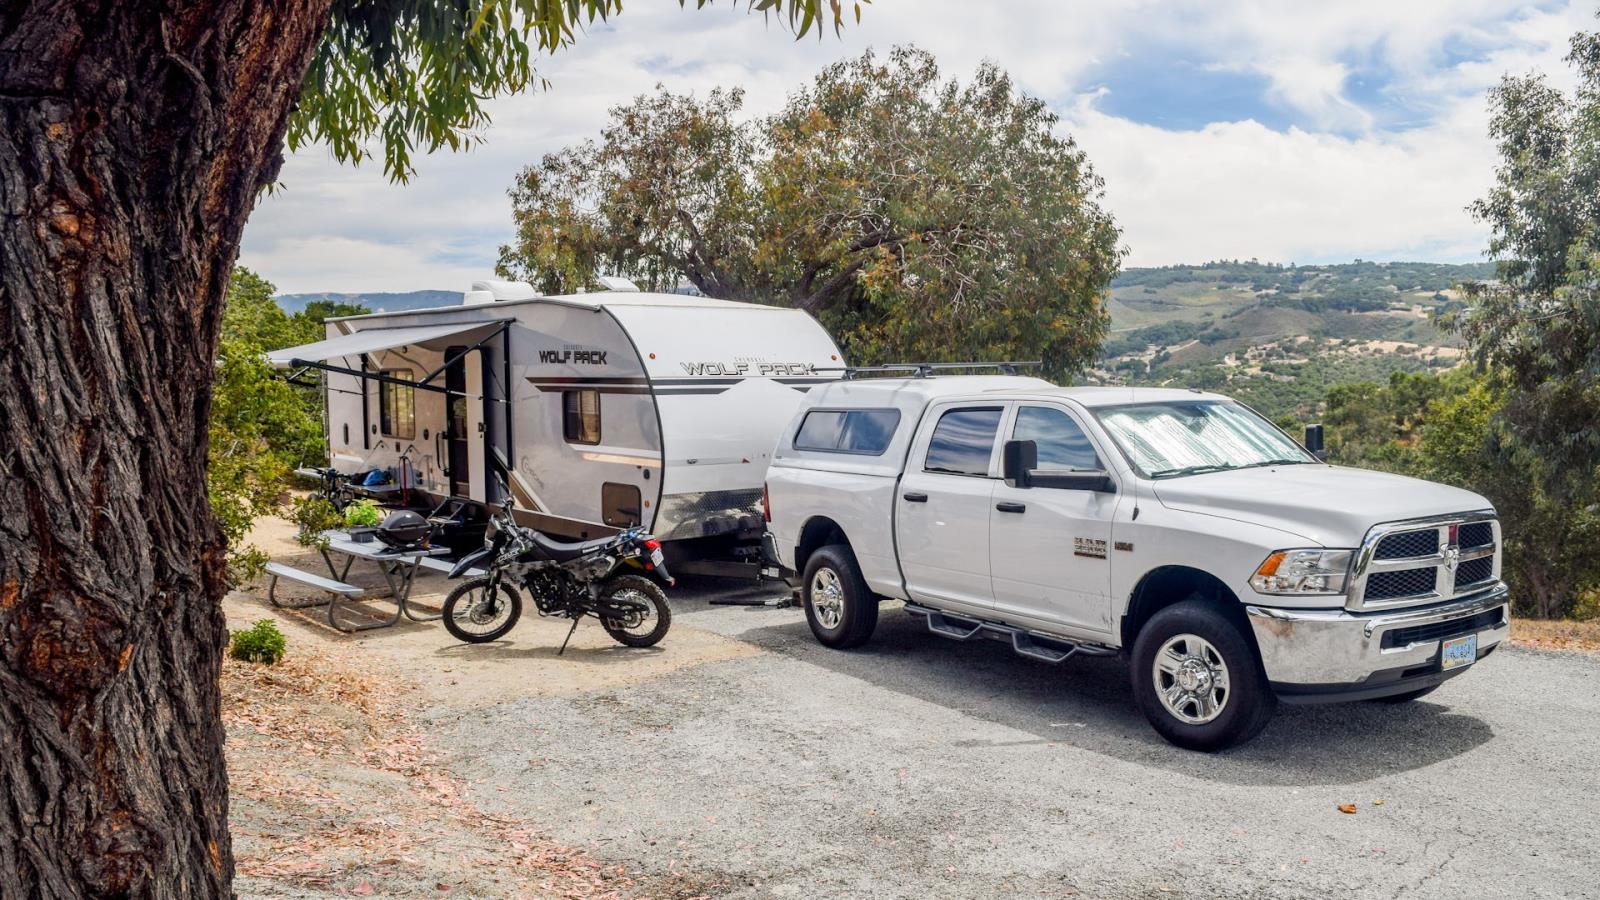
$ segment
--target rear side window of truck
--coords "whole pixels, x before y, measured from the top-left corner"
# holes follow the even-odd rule
[[[942,415],[931,436],[924,466],[925,472],[974,476],[987,476],[991,456],[1003,410],[998,407],[956,409],[948,411]]]
[[[870,410],[813,410],[805,416],[794,441],[795,448],[799,450],[875,455],[881,455],[893,439],[901,415],[897,409],[874,409]]]

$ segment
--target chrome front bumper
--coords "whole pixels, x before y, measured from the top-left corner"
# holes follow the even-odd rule
[[[1299,610],[1248,605],[1246,609],[1268,679],[1281,694],[1327,695],[1325,699],[1356,699],[1355,694],[1377,696],[1423,687],[1471,667],[1444,672],[1438,671],[1439,639],[1419,639],[1384,648],[1384,635],[1394,630],[1439,625],[1488,613],[1488,621],[1477,628],[1479,657],[1502,642],[1509,633],[1509,590],[1501,583],[1483,592],[1429,607],[1374,613],[1352,613],[1342,609]]]

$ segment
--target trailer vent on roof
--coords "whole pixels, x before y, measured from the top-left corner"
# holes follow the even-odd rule
[[[505,301],[534,299],[540,296],[530,283],[524,282],[500,280],[480,280],[472,282],[470,289],[463,296],[463,305],[477,305]]]
[[[605,290],[615,292],[639,292],[638,286],[629,279],[617,276],[605,275],[596,276],[595,281]]]

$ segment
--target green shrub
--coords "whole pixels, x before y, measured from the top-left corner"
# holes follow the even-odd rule
[[[370,499],[360,499],[352,502],[345,509],[343,514],[344,524],[353,527],[375,527],[381,523],[383,516],[382,512],[374,501]]]
[[[297,542],[304,546],[320,548],[326,547],[327,541],[322,536],[322,531],[338,528],[344,524],[344,520],[327,499],[317,495],[309,495],[297,501],[291,510],[290,518],[298,527]]]
[[[232,632],[229,653],[235,659],[253,663],[274,664],[282,659],[286,651],[286,639],[271,619],[258,620],[250,629]]]

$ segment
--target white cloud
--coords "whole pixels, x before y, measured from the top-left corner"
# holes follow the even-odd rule
[[[247,230],[241,260],[286,291],[454,289],[490,273],[499,245],[512,236],[507,188],[518,169],[548,152],[597,134],[611,107],[662,83],[677,91],[743,85],[751,114],[770,112],[823,64],[899,43],[915,43],[936,54],[948,75],[964,76],[986,57],[1010,71],[1025,90],[1054,104],[1107,182],[1109,205],[1123,227],[1133,264],[1162,264],[1230,256],[1302,261],[1371,258],[1473,259],[1485,242],[1483,231],[1463,210],[1489,182],[1494,155],[1484,130],[1484,90],[1506,72],[1547,71],[1561,84],[1571,83],[1560,60],[1573,30],[1595,27],[1592,7],[1578,1],[1533,5],[1505,0],[1285,2],[1278,0],[1064,3],[1055,0],[1019,0],[987,8],[962,0],[877,0],[841,38],[795,40],[782,29],[722,3],[699,11],[670,3],[636,4],[540,65],[551,91],[495,100],[485,142],[469,153],[422,157],[411,185],[390,185],[377,166],[340,167],[319,147],[294,154],[282,172],[283,191],[262,200]],[[1096,69],[1115,59],[1157,67],[1181,54],[1196,64],[1258,74],[1270,85],[1268,100],[1293,111],[1298,127],[1278,132],[1252,122],[1216,122],[1195,132],[1165,130],[1097,112],[1090,82]],[[1361,66],[1383,70],[1382,97],[1415,114],[1401,124],[1350,97],[1347,75]]]

